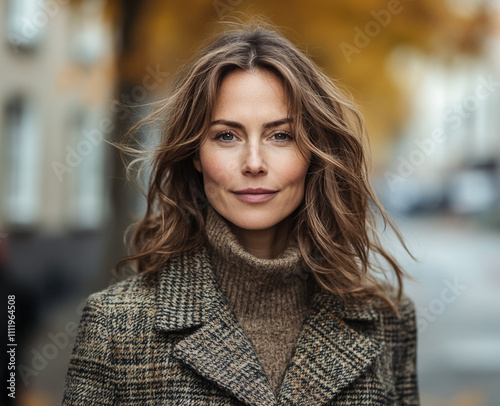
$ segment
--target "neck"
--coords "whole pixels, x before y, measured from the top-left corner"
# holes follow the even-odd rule
[[[229,222],[229,226],[243,248],[248,252],[258,258],[267,259],[276,258],[280,253],[284,251],[287,245],[287,239],[289,228],[289,217],[276,225],[267,229],[255,230],[251,230],[243,229]]]
[[[244,248],[230,228],[230,223],[209,206],[207,210],[206,227],[206,234],[209,252],[216,278],[224,294],[238,317],[263,318],[288,318],[291,313],[300,314],[307,308],[310,297],[311,289],[315,284],[314,278],[309,273],[295,239],[289,238],[283,250],[271,258],[258,257]],[[258,237],[258,233],[244,233],[245,238]],[[271,238],[274,234],[268,233],[267,237]],[[279,247],[276,243],[272,247]]]

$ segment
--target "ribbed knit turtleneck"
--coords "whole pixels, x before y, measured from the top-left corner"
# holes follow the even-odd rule
[[[303,322],[308,312],[315,284],[314,278],[305,272],[305,266],[299,249],[296,244],[289,242],[285,250],[277,258],[265,259],[256,257],[244,249],[224,218],[209,205],[207,209],[206,229],[208,250],[214,270],[216,280],[243,329],[253,346],[275,393],[279,393],[280,386]]]

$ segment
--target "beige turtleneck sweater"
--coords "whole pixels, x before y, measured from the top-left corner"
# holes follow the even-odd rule
[[[216,279],[229,304],[256,352],[267,376],[276,395],[278,394],[285,371],[305,318],[308,312],[313,291],[316,283],[311,275],[305,273],[305,266],[299,249],[296,244],[289,243],[286,249],[276,258],[266,259],[255,257],[244,249],[224,218],[209,205],[207,209],[206,229],[208,248]]]

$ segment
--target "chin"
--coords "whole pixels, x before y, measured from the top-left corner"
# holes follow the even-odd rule
[[[289,216],[276,216],[270,213],[266,213],[266,210],[261,210],[250,208],[252,209],[242,210],[234,213],[230,213],[227,219],[236,226],[243,229],[248,230],[260,230],[267,229],[271,228],[279,223]]]
[[[263,230],[271,228],[278,223],[276,222],[260,222],[262,223],[245,221],[246,222],[238,222],[232,223],[236,226],[242,229],[250,231],[254,231]]]

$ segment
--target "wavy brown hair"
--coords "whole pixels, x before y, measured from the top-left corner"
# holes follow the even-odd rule
[[[376,297],[382,298],[385,304],[395,309],[402,296],[402,280],[406,275],[394,258],[382,247],[375,223],[378,216],[393,229],[402,244],[406,248],[399,232],[377,200],[369,184],[365,148],[366,133],[362,117],[356,106],[341,88],[319,69],[310,58],[274,29],[250,26],[245,26],[222,33],[195,55],[191,62],[178,72],[167,98],[159,102],[154,112],[135,127],[132,132],[145,123],[156,121],[162,122],[159,143],[152,156],[152,170],[147,189],[147,209],[143,218],[132,226],[131,245],[134,252],[119,261],[117,267],[133,263],[138,272],[154,272],[160,270],[167,259],[182,252],[200,248],[205,242],[205,208],[208,202],[204,192],[202,175],[194,169],[193,159],[207,133],[221,83],[227,74],[235,70],[263,69],[271,72],[281,79],[288,100],[293,133],[300,151],[305,157],[309,151],[311,157],[306,179],[305,195],[301,204],[293,214],[294,222],[293,235],[297,240],[305,262],[321,286],[345,299],[352,297],[365,300]],[[396,278],[397,288],[391,288],[376,273],[388,276],[377,258],[381,258]],[[134,152],[122,144],[121,151]]]

